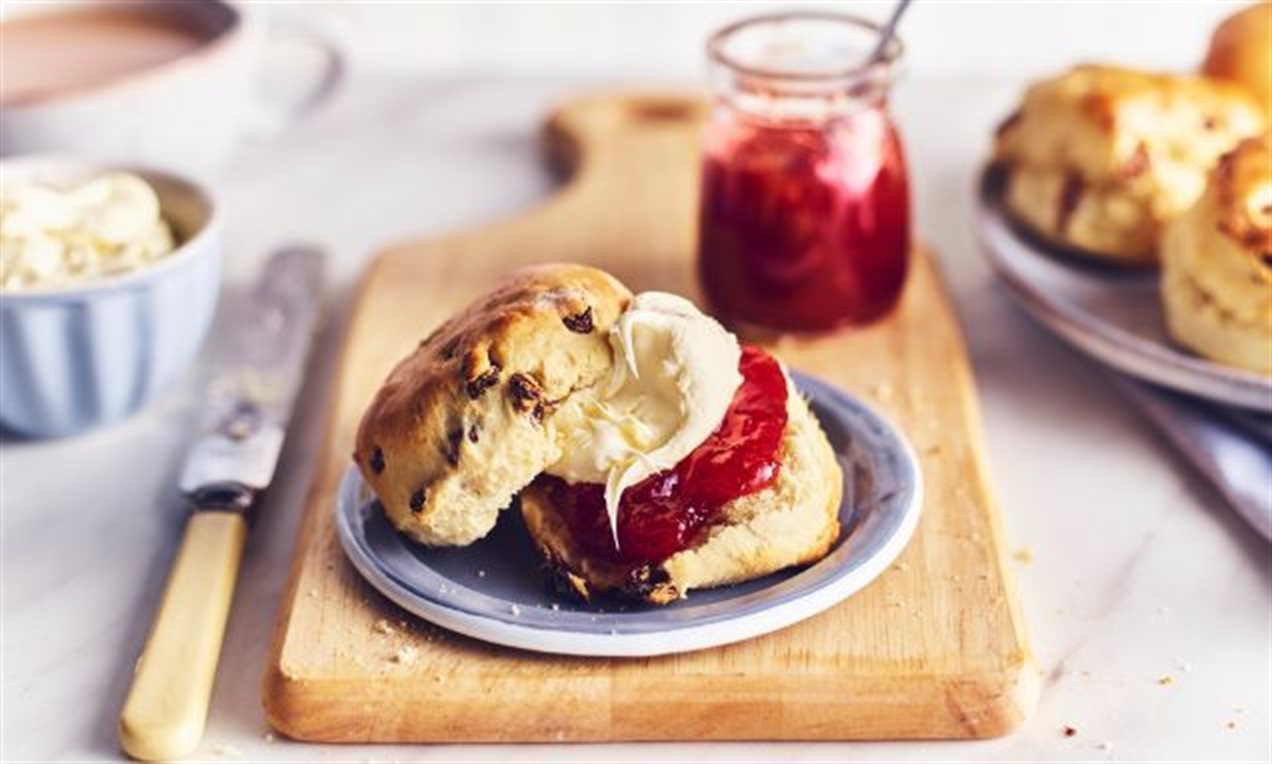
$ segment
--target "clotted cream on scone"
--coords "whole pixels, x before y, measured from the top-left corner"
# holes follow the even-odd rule
[[[663,604],[692,589],[742,581],[824,556],[837,536],[841,475],[828,442],[779,363],[760,348],[740,348],[735,337],[685,299],[657,291],[633,296],[615,280],[600,270],[576,265],[546,265],[518,272],[438,329],[395,369],[368,409],[359,428],[355,458],[397,529],[431,545],[465,545],[490,532],[500,510],[518,499],[529,530],[557,580],[584,596],[607,590]]]

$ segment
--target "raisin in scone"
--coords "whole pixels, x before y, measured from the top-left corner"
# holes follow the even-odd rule
[[[1265,136],[1246,140],[1219,160],[1202,199],[1168,228],[1162,247],[1162,293],[1168,331],[1177,342],[1193,351],[1224,364],[1272,375],[1272,140]]]
[[[560,447],[546,423],[557,407],[577,391],[591,387],[611,374],[612,360],[607,331],[632,298],[630,292],[607,272],[580,265],[547,265],[520,270],[437,329],[394,369],[363,416],[356,438],[355,461],[384,506],[387,516],[401,532],[428,545],[467,545],[487,534],[513,495],[560,457]]]
[[[1201,77],[1146,73],[1117,67],[1087,65],[1035,84],[1028,90],[1018,111],[999,128],[994,143],[994,162],[1006,172],[1005,205],[1013,217],[1037,235],[1061,247],[1100,258],[1132,264],[1155,263],[1163,226],[1191,206],[1203,192],[1207,173],[1217,158],[1244,137],[1260,133],[1265,127],[1260,108],[1241,87]]]
[[[656,291],[633,295],[604,272],[582,266],[550,265],[520,272],[441,327],[394,370],[363,416],[354,457],[397,529],[428,545],[466,545],[490,532],[502,508],[519,502],[529,532],[555,579],[583,597],[607,592],[664,605],[694,589],[743,581],[825,556],[839,535],[838,514],[843,477],[830,444],[779,361],[760,348],[741,346],[734,336],[684,298]]]

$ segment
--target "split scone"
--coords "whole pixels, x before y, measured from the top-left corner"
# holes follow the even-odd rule
[[[1172,337],[1184,347],[1219,362],[1272,376],[1272,141],[1268,136],[1247,139],[1220,159],[1199,202],[1167,228],[1162,247],[1162,292],[1167,326]]]
[[[465,546],[489,533],[503,508],[519,503],[533,541],[543,553],[554,581],[585,598],[602,591],[664,605],[693,589],[740,582],[824,557],[837,537],[842,475],[829,442],[779,362],[760,348],[741,347],[734,336],[683,298],[653,291],[634,296],[604,271],[580,265],[545,265],[519,271],[435,331],[393,370],[365,413],[358,431],[354,459],[396,528],[418,542],[439,546]]]
[[[1086,65],[1030,87],[1019,110],[998,128],[994,148],[995,163],[1006,172],[1005,206],[1011,215],[1042,239],[1069,250],[1127,264],[1153,264],[1163,225],[1189,208],[1203,192],[1207,174],[1216,159],[1243,138],[1264,130],[1262,111],[1245,90],[1233,84],[1199,77],[1153,74],[1115,67]]]

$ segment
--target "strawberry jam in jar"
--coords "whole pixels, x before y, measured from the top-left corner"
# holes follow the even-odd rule
[[[699,279],[716,313],[727,322],[786,331],[815,331],[868,323],[885,315],[897,302],[908,270],[910,213],[907,175],[901,143],[888,109],[888,96],[901,45],[895,38],[876,61],[869,60],[881,32],[874,24],[847,15],[807,12],[758,17],[729,26],[713,36],[708,47],[715,100],[705,131],[698,250]]]

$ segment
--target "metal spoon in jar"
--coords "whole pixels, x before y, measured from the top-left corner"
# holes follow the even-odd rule
[[[867,60],[869,64],[877,62],[884,58],[888,48],[895,36],[897,27],[904,13],[910,4],[912,0],[899,0],[886,24],[881,31],[878,43]]]

